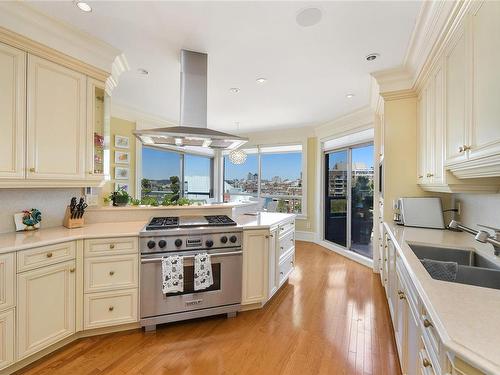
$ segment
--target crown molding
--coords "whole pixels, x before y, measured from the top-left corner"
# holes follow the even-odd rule
[[[0,26],[31,41],[32,45],[37,44],[42,45],[93,67],[98,71],[105,72],[105,79],[110,75],[114,78],[109,87],[117,86],[119,72],[129,67],[121,51],[101,40],[79,30],[69,24],[49,16],[22,2],[13,1],[11,2],[0,2]],[[120,57],[116,63],[116,57]]]
[[[370,106],[365,106],[331,121],[319,126],[314,129],[315,135],[320,139],[331,136],[332,135],[348,133],[354,131],[359,131],[371,128],[373,127],[374,117],[374,112]]]

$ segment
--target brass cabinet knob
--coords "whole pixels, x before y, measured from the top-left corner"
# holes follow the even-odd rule
[[[116,273],[114,271],[110,271],[109,274],[111,276],[112,276]]]
[[[114,307],[112,306],[111,305],[108,309],[110,312],[114,310]]]
[[[463,146],[459,146],[458,151],[460,153],[464,152],[464,147]]]
[[[269,236],[272,238],[275,236],[272,234]]]
[[[265,238],[267,239],[271,236],[268,235],[266,235]]]
[[[34,167],[30,167],[32,168],[29,168],[29,172],[35,173],[33,172],[35,172],[35,168]]]
[[[471,147],[466,145],[464,145],[463,148],[464,151],[467,151],[471,149]]]
[[[285,249],[283,248],[285,247],[280,247],[281,250]]]
[[[111,249],[114,249],[115,247],[115,243],[114,245],[113,243],[109,245],[110,250]]]
[[[426,358],[425,357],[422,361],[422,365],[425,367],[432,367],[432,365],[430,361]]]
[[[433,326],[433,325],[428,319],[424,319],[423,324],[425,328],[428,328]]]
[[[70,270],[70,273],[74,273],[76,269],[74,268],[70,268],[69,272]]]
[[[48,252],[46,255],[47,258],[51,258],[53,255],[53,253],[52,252]]]
[[[429,177],[433,177],[435,175],[431,173],[427,173],[426,177],[427,175],[428,179]]]
[[[418,178],[418,179],[422,179],[423,177],[423,175],[419,175]]]

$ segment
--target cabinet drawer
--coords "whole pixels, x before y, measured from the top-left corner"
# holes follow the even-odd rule
[[[16,276],[15,265],[15,253],[9,253],[0,255],[0,311],[14,306],[15,302],[15,280]]]
[[[279,274],[279,285],[281,286],[289,276],[292,271],[293,271],[294,265],[294,252],[293,252],[285,258],[281,263],[280,261],[279,269],[280,273]]]
[[[280,237],[279,242],[279,257],[280,259],[291,250],[295,246],[294,231],[290,231],[282,237]]]
[[[137,289],[126,289],[128,290],[105,292],[93,293],[85,294],[84,300],[84,329],[89,329],[114,325],[137,322],[138,316]]]
[[[420,323],[423,341],[427,350],[428,354],[433,362],[436,362],[436,365],[439,365],[440,352],[440,348],[441,344],[438,334],[434,326],[432,321],[424,307],[422,307],[422,313],[420,317]]]
[[[111,255],[115,255],[133,253],[138,253],[138,241],[137,237],[120,237],[116,238],[95,239],[85,240],[84,245],[84,253],[86,257],[94,256]]]
[[[424,348],[419,351],[419,374],[424,375],[435,375],[435,373],[431,363],[428,355],[425,349],[426,348]]]
[[[84,264],[84,273],[85,293],[117,289],[130,288],[134,288],[138,287],[138,263],[139,265],[138,255],[134,254],[129,255],[102,257],[86,258]]]
[[[295,227],[295,225],[294,221],[290,221],[290,222],[283,223],[279,225],[279,230],[278,228],[280,238],[288,232],[291,231],[293,231]]]
[[[8,366],[14,362],[15,333],[14,325],[15,319],[15,309],[11,309],[1,312],[0,313],[0,348],[3,350],[0,350],[0,369],[4,368]]]
[[[22,272],[40,267],[54,264],[75,259],[76,249],[75,241],[58,244],[34,248],[34,249],[18,251],[17,254],[17,271]]]

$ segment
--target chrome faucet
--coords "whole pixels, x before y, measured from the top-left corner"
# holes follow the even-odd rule
[[[454,229],[459,229],[470,234],[474,235],[476,240],[482,243],[489,243],[493,245],[495,255],[498,256],[500,255],[500,229],[484,225],[478,224],[478,226],[495,231],[493,235],[486,231],[482,230],[477,231],[463,225],[459,222],[452,220],[448,227]]]

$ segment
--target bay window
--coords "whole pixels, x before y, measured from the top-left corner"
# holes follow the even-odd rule
[[[288,145],[286,146],[263,146],[253,149],[247,149],[247,159],[244,164],[236,165],[231,163],[227,155],[224,156],[224,193],[234,198],[249,196],[259,198],[265,210],[273,212],[284,212],[301,214],[303,209],[303,161],[301,145]]]

